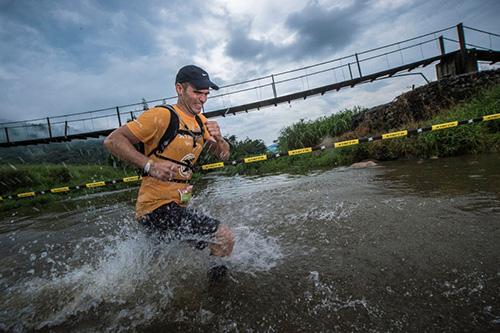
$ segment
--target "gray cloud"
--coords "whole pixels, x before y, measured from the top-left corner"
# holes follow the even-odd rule
[[[4,64],[17,63],[20,56],[35,51],[44,53],[49,49],[54,51],[61,50],[74,65],[87,71],[100,71],[107,65],[110,56],[132,59],[157,53],[162,50],[162,45],[158,45],[155,35],[157,27],[171,27],[172,35],[174,35],[178,25],[184,20],[189,21],[200,14],[197,10],[189,10],[189,16],[181,18],[172,15],[171,19],[165,19],[159,15],[159,10],[176,11],[190,5],[184,1],[171,1],[166,8],[161,1],[152,1],[146,6],[140,1],[105,1],[91,0],[89,1],[54,2],[46,1],[5,1],[1,2],[0,21],[0,42],[3,49],[11,52],[2,52],[0,58]],[[193,45],[188,38],[176,40],[180,47]]]
[[[291,69],[360,51],[463,22],[467,25],[498,33],[498,0],[471,1],[463,0],[438,2],[430,0],[323,0],[304,2],[287,0],[278,4],[263,1],[252,4],[231,0],[216,2],[196,2],[192,0],[151,0],[145,5],[141,0],[82,0],[66,2],[22,0],[0,0],[0,118],[4,120],[18,120],[72,113],[109,106],[139,102],[141,98],[152,99],[174,95],[173,79],[178,68],[188,63],[197,63],[209,70],[212,77],[221,85]],[[335,111],[333,107],[366,105],[367,101],[385,102],[393,98],[396,91],[422,81],[418,76],[359,86],[356,90],[345,89],[331,95],[308,99],[306,104],[313,103],[318,106],[312,111],[300,112],[301,119]],[[250,131],[254,138],[262,137],[272,141],[277,129],[298,118],[298,108],[285,106],[257,112],[250,118],[239,116],[224,131],[244,138]],[[278,120],[272,125],[256,119],[268,119],[269,113]],[[471,41],[484,36],[468,33],[467,38]]]
[[[296,38],[296,43],[292,46],[288,48],[293,54],[295,58],[327,53],[333,53],[341,50],[348,45],[355,38],[360,26],[356,19],[356,15],[359,11],[360,1],[355,2],[350,6],[342,9],[334,8],[327,11],[319,5],[316,1],[312,1],[301,11],[290,15],[285,22],[286,26],[297,33]]]
[[[150,1],[146,7],[141,1],[99,1],[95,0],[67,2],[33,1],[0,1],[0,99],[0,118],[7,120],[29,119],[75,112],[121,104],[139,102],[142,97],[149,99],[172,95],[175,72],[180,65],[192,61],[197,46],[191,33],[184,25],[196,24],[202,15],[203,6],[194,6],[188,1],[170,1],[166,7],[162,1]],[[173,15],[178,11],[184,11],[184,15]],[[159,35],[164,43],[159,43]]]
[[[312,56],[319,57],[323,54],[339,52],[348,45],[355,37],[361,25],[357,21],[356,16],[359,11],[360,0],[345,8],[337,8],[325,9],[316,1],[310,1],[302,10],[290,14],[284,23],[285,27],[294,35],[295,39],[293,43],[285,45],[275,42],[254,39],[249,37],[250,24],[234,24],[234,28],[230,32],[226,49],[227,54],[231,57],[238,60],[275,60],[283,58],[294,60]]]
[[[231,36],[226,48],[227,54],[233,58],[244,60],[252,59],[259,60],[273,55],[279,47],[270,42],[253,39],[248,36],[249,29],[249,25],[237,25],[231,32]]]

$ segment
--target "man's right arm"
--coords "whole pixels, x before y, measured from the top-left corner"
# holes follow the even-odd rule
[[[111,133],[104,141],[104,145],[107,150],[112,154],[117,157],[121,160],[125,161],[141,169],[145,166],[149,159],[144,155],[139,152],[133,145],[136,144],[140,142],[140,141],[130,130],[125,124]]]
[[[140,141],[130,130],[127,125],[123,125],[111,133],[104,141],[105,148],[112,154],[120,159],[129,163],[143,170],[149,159],[149,158],[138,151],[133,145],[136,144],[140,142]],[[152,164],[149,173],[149,175],[160,180],[167,181],[175,177],[176,174],[180,167],[180,165],[169,161],[157,161]]]

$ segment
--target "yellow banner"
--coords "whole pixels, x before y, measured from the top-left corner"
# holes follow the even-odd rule
[[[70,190],[69,187],[62,187],[58,188],[54,188],[50,190],[51,193],[55,193],[68,192]]]
[[[258,156],[251,157],[247,158],[244,158],[244,163],[250,163],[254,162],[267,160],[267,155],[260,155]]]
[[[224,162],[218,162],[210,164],[202,165],[202,170],[206,170],[220,168],[224,167]]]
[[[98,181],[100,182],[87,183],[85,186],[88,188],[92,188],[105,186],[106,185],[104,181]]]
[[[404,131],[400,131],[388,133],[382,135],[382,139],[390,139],[394,138],[403,137],[407,136],[408,133],[407,130],[402,130]]]
[[[139,180],[139,176],[129,176],[131,177],[127,177],[123,178],[123,181],[124,183],[137,181]]]
[[[289,156],[297,155],[301,154],[310,153],[312,152],[312,148],[310,147],[306,148],[304,148],[292,150],[289,150],[288,153]]]
[[[483,116],[483,121],[487,121],[496,119],[500,119],[500,113],[496,113],[498,114],[495,114]]]
[[[355,139],[351,140],[344,141],[338,142],[336,142],[334,146],[336,148],[346,147],[347,146],[359,144],[359,139]]]
[[[439,130],[454,127],[458,126],[458,121],[453,121],[455,122],[441,123],[443,124],[432,125],[432,131],[437,130]]]
[[[30,197],[35,196],[35,192],[27,192],[18,194],[17,193],[17,197],[22,198],[26,197]]]

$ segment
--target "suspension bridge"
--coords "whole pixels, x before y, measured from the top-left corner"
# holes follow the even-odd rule
[[[458,24],[457,25],[379,47],[303,67],[222,86],[219,94],[209,97],[210,110],[205,110],[204,114],[207,118],[221,117],[277,105],[341,89],[388,78],[411,75],[421,76],[428,83],[428,79],[423,73],[412,71],[436,63],[436,77],[440,79],[447,76],[458,75],[478,71],[480,63],[494,64],[500,61],[500,35],[479,29]],[[151,105],[175,103],[177,96],[159,99],[64,115],[20,121],[0,123],[0,147],[8,147],[95,138],[108,135],[112,131],[126,122],[134,119]]]

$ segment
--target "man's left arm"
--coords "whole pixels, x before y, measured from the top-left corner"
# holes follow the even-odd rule
[[[209,135],[210,136],[206,138],[207,142],[207,146],[209,150],[221,160],[225,161],[229,159],[230,153],[230,147],[223,137],[221,133],[219,125],[216,121],[207,121],[205,122],[205,126]]]

